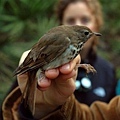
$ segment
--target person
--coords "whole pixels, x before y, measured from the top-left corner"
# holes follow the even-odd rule
[[[116,94],[116,85],[117,81],[115,75],[115,70],[113,65],[104,59],[97,55],[97,47],[99,40],[98,42],[97,37],[95,37],[90,40],[86,42],[81,52],[81,55],[82,63],[88,63],[92,65],[96,69],[97,73],[98,74],[88,74],[86,77],[86,72],[81,68],[79,68],[78,73],[76,84],[76,90],[74,93],[79,102],[85,103],[85,104],[89,105],[94,101],[98,100],[106,102],[109,102]],[[98,0],[59,0],[57,5],[56,6],[56,16],[58,21],[61,26],[61,24],[68,25],[84,25],[91,29],[92,31],[96,31],[96,32],[100,31],[101,28],[103,24],[103,17],[102,13],[101,6]]]
[[[77,71],[76,66],[79,62],[80,64],[81,58],[79,54],[74,60],[58,68],[45,71],[46,78],[41,79],[38,83],[36,99],[35,105],[36,105],[35,113],[33,116],[30,111],[30,110],[25,107],[24,108],[24,104],[21,104],[21,98],[23,90],[24,90],[25,84],[28,78],[28,74],[27,73],[20,75],[18,75],[18,79],[19,87],[16,88],[8,95],[3,104],[2,111],[3,109],[3,119],[6,120],[42,120],[57,120],[55,119],[62,120],[79,120],[77,119],[84,120],[114,120],[119,120],[120,116],[120,96],[115,96],[117,97],[113,98],[109,104],[98,101],[95,102],[89,107],[86,105],[78,102],[75,98],[73,94],[74,91],[76,86],[75,87],[75,82],[77,74]]]
[[[120,116],[119,113],[119,109],[120,103],[119,105],[120,98],[118,97],[114,98],[108,105],[106,103],[98,102],[93,103],[91,107],[90,108],[87,106],[83,104],[78,103],[78,102],[74,97],[73,93],[76,87],[75,86],[76,74],[77,76],[76,64],[80,62],[80,56],[77,56],[73,61],[59,68],[50,70],[45,72],[48,79],[46,79],[40,80],[43,82],[38,83],[38,92],[37,96],[41,96],[36,100],[37,109],[36,107],[35,115],[33,116],[30,111],[25,109],[23,105],[24,104],[20,104],[21,93],[23,90],[28,77],[27,73],[23,75],[18,76],[18,80],[19,86],[12,91],[7,97],[4,102],[2,107],[3,111],[3,118],[5,119],[14,120],[18,119],[22,120],[39,119],[47,119],[51,120],[58,119],[72,119],[70,120],[77,119],[81,119],[88,120],[86,119],[95,120],[110,120],[114,119],[118,120]],[[21,63],[24,59],[28,52],[28,51],[24,53],[20,62]]]

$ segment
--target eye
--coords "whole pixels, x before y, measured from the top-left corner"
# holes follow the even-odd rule
[[[87,16],[83,16],[81,19],[81,23],[84,25],[86,25],[91,21],[89,17]]]
[[[75,19],[71,17],[67,19],[66,22],[68,25],[74,25],[75,23]]]
[[[83,33],[87,36],[89,33],[90,32],[86,31]]]

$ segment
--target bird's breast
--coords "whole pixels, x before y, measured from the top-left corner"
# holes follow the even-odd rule
[[[75,58],[78,54],[78,48],[77,47],[73,45],[69,45],[69,47],[60,55],[54,60],[47,64],[43,66],[43,70],[46,70],[58,67],[64,64],[69,62]]]

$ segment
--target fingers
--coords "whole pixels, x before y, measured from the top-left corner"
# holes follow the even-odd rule
[[[63,81],[71,78],[75,79],[77,74],[76,70],[75,67],[76,69],[76,64],[80,63],[80,56],[78,55],[74,60],[66,64],[65,64],[62,66],[58,68],[45,71],[46,78],[43,79],[42,82],[39,82],[38,80],[39,89],[41,90],[45,90],[51,85],[51,81],[52,79],[56,79],[57,77],[57,82],[65,82]]]
[[[76,69],[76,64],[80,63],[80,59],[81,61],[79,54],[74,60],[58,68],[45,71],[45,75],[46,77],[39,81],[38,79],[38,89],[42,90],[46,90],[51,84],[51,80],[54,79],[56,79],[59,75],[59,78],[57,79],[62,80],[63,80],[62,83],[65,79],[66,80],[75,76],[76,76],[76,72],[75,67]],[[21,91],[23,91],[27,80],[28,78],[27,72],[26,74],[21,75],[17,76],[18,78],[18,83],[21,89]]]
[[[42,80],[38,80],[38,84],[37,87],[38,89],[43,91],[47,89],[51,84],[51,80],[45,77],[45,78],[40,79]]]
[[[60,74],[57,79],[57,82],[61,83],[60,82],[62,83],[66,81],[71,78],[75,77],[77,73],[75,72],[77,71],[73,70],[67,74]]]
[[[70,74],[68,74],[72,72],[72,70],[70,68],[70,63],[68,63],[66,64],[61,67],[60,68],[63,73],[67,75],[61,75],[63,74],[60,75],[60,70],[58,68],[54,69],[52,69],[45,71],[45,73],[46,77],[42,78],[42,80],[38,80],[38,89],[41,90],[47,90],[47,89],[51,84],[51,80],[54,79],[56,79],[59,75],[60,77],[59,76],[59,80],[65,80],[73,76]]]
[[[59,74],[59,71],[57,67],[56,69],[54,69],[46,70],[45,73],[46,77],[42,78],[43,79],[38,80],[38,86],[37,87],[38,89],[43,91],[47,89],[51,84],[51,79],[55,79]]]
[[[60,68],[52,69],[45,71],[45,74],[47,78],[51,79],[55,79],[59,74],[60,71],[62,74],[69,74],[76,66],[76,64],[80,63],[80,56],[78,55],[74,60],[69,63],[62,65]]]
[[[78,55],[77,57],[68,64],[68,63],[60,67],[59,69],[61,73],[66,74],[70,73],[72,70],[76,68],[76,64],[80,63],[80,56]]]
[[[45,71],[45,73],[46,77],[50,79],[54,79],[59,75],[59,71],[57,67],[56,69],[52,69]]]
[[[68,63],[66,64],[61,67],[60,68],[60,72],[58,68],[56,69],[47,70],[45,73],[46,77],[42,78],[43,79],[38,80],[38,89],[44,91],[42,90],[47,90],[51,84],[52,79],[56,79],[56,82],[60,84],[61,83],[66,82],[64,81],[70,78],[71,78],[76,75],[76,71],[71,69],[71,66],[75,66],[71,64],[73,63]],[[61,73],[62,72],[64,73]]]

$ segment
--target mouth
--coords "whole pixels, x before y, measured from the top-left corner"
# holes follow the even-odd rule
[[[94,35],[98,36],[102,36],[102,34],[101,33],[93,32]]]

